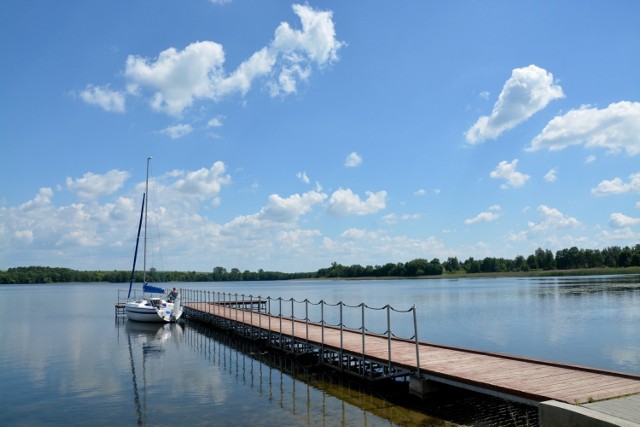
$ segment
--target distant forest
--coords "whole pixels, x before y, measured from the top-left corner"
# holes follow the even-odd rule
[[[315,272],[301,273],[289,273],[260,270],[253,272],[247,270],[243,272],[236,268],[229,270],[223,267],[216,267],[210,272],[176,272],[151,270],[147,272],[147,281],[152,282],[198,282],[221,281],[259,281],[305,279],[350,278],[375,278],[440,276],[453,274],[510,273],[534,274],[544,272],[552,273],[570,270],[617,269],[631,267],[640,267],[640,243],[632,247],[609,247],[602,250],[580,249],[574,247],[557,251],[555,255],[549,250],[538,249],[528,257],[518,256],[514,259],[488,257],[476,260],[472,257],[460,262],[456,257],[450,257],[442,262],[438,259],[415,259],[405,263],[388,263],[383,265],[367,266],[356,265],[344,266],[334,261],[329,268],[322,268]],[[122,283],[129,282],[131,271],[79,271],[66,268],[44,267],[15,267],[0,272],[0,284],[68,283],[73,282],[101,282]],[[142,282],[142,272],[135,271],[134,282]]]

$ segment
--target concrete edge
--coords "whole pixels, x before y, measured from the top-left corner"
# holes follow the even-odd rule
[[[540,425],[546,427],[570,427],[574,426],[578,427],[640,427],[640,424],[580,406],[551,400],[539,403],[538,407],[539,421]]]

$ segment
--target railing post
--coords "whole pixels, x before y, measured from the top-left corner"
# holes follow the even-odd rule
[[[419,342],[417,326],[417,317],[416,308],[414,304],[412,308],[413,313],[414,331],[415,340],[416,346],[416,359],[417,369],[416,373],[417,377],[420,377],[420,363],[419,346]]]
[[[362,354],[361,369],[361,373],[364,377],[365,371],[364,372],[365,363],[365,337],[366,339],[365,330],[365,304],[361,302],[361,319],[362,341]]]
[[[238,295],[239,294],[235,293],[235,315],[236,327],[237,329],[238,315]]]
[[[267,298],[267,302],[268,308],[267,306],[268,314],[268,337],[269,345],[271,345],[271,302],[271,298],[269,295]]]
[[[251,295],[249,296],[250,302],[250,328],[251,338],[253,338],[253,296]]]
[[[340,360],[341,370],[343,367],[343,303],[341,300],[339,303],[339,309],[340,331]]]
[[[321,326],[321,347],[320,358],[321,356],[320,362],[324,364],[324,323],[325,325],[324,318],[324,300],[320,300],[321,314],[321,320],[320,318]]]
[[[390,309],[390,305],[386,304],[387,312],[387,326],[388,348],[388,365],[389,373],[391,370],[391,326]]]
[[[309,319],[308,306],[309,302],[307,298],[305,298],[305,315],[306,329],[306,333],[305,337],[307,346],[308,348],[309,334]]]
[[[246,327],[245,320],[245,295],[243,294],[241,295],[242,301],[242,318],[243,328]]]
[[[279,343],[281,349],[282,347],[282,336],[283,338],[282,329],[282,297],[280,297],[278,298],[279,302],[279,324],[280,334],[280,338]]]
[[[295,320],[294,313],[294,300],[295,299],[291,298],[291,326],[292,346],[292,352],[293,350],[294,345],[293,343],[295,342],[294,331],[294,318]]]
[[[260,330],[262,330],[261,323],[262,316],[261,303],[262,299],[260,295],[258,297],[258,326]]]

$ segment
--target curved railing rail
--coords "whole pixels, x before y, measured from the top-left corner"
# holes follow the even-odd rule
[[[344,332],[357,333],[362,335],[361,353],[364,360],[366,347],[366,335],[372,335],[387,338],[387,360],[391,366],[392,346],[393,339],[415,343],[417,369],[416,375],[420,376],[420,363],[416,308],[414,305],[404,310],[395,308],[387,304],[382,307],[373,307],[363,303],[352,305],[343,302],[329,303],[323,300],[312,302],[307,299],[301,300],[257,296],[234,293],[229,293],[189,289],[181,289],[181,300],[183,304],[190,303],[219,304],[222,308],[224,317],[231,317],[231,309],[235,309],[235,321],[254,325],[254,314],[268,314],[268,325],[262,325],[262,316],[256,316],[259,328],[268,330],[269,334],[273,333],[272,322],[279,322],[278,329],[281,335],[283,321],[291,321],[291,335],[295,334],[296,322],[305,324],[305,339],[309,341],[309,326],[321,326],[321,346],[325,346],[325,327],[340,330],[340,352],[344,351]],[[397,334],[393,332],[392,325],[396,327]]]

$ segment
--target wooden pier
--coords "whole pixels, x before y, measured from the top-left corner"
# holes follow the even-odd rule
[[[548,401],[555,401],[575,407],[626,396],[640,396],[640,375],[616,372],[514,356],[418,342],[417,330],[412,338],[396,338],[389,329],[383,334],[369,333],[364,324],[365,305],[351,307],[362,311],[362,328],[345,328],[342,322],[342,304],[340,308],[340,323],[331,325],[324,318],[324,305],[314,311],[322,313],[319,320],[312,321],[309,317],[309,301],[299,302],[305,304],[304,315],[294,313],[294,300],[267,300],[241,297],[242,304],[232,304],[239,299],[196,291],[182,290],[182,297],[186,316],[232,330],[251,339],[264,341],[268,345],[289,353],[311,355],[318,358],[319,363],[362,378],[373,380],[398,377],[408,378],[416,385],[418,392],[434,383],[442,383],[533,405]],[[629,409],[627,417],[633,423],[640,423],[640,409]],[[282,314],[283,301],[285,306],[292,306],[288,313]],[[408,311],[415,321],[415,307]],[[272,304],[277,305],[276,314],[271,311]],[[392,308],[386,306],[387,315]]]

